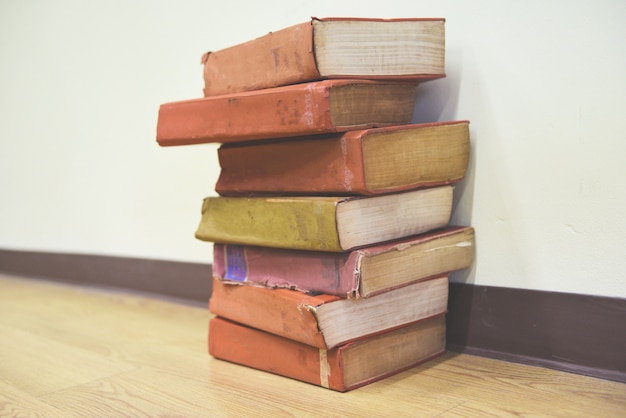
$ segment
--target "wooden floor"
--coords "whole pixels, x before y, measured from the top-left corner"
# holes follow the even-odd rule
[[[347,393],[340,393],[213,359],[207,353],[207,325],[209,314],[206,308],[128,294],[4,276],[0,275],[0,416],[85,417],[149,416],[215,417],[224,416],[405,416],[430,417],[537,416],[626,417],[626,385],[587,377],[453,353],[401,374]]]

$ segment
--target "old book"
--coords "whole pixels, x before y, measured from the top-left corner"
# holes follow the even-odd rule
[[[205,241],[230,244],[241,244],[294,249],[339,252],[427,232],[448,225],[452,208],[453,186],[442,186],[391,194],[361,197],[297,196],[259,197],[206,197],[203,202],[201,219],[195,234],[196,238]]]
[[[330,295],[309,294],[289,289],[277,289],[238,284],[230,284],[214,279],[212,293],[209,304],[209,309],[211,313],[251,327],[320,348],[329,349],[352,340],[375,334],[444,313],[447,309],[448,291],[448,276],[441,276],[388,291],[368,298],[354,299],[345,299]]]
[[[157,124],[157,142],[163,146],[168,146],[207,143],[224,143],[338,132],[380,126],[409,124],[412,119],[416,94],[416,84],[375,81],[337,80],[328,80],[255,91],[166,103],[160,106]]]
[[[209,96],[274,87],[328,78],[390,78],[416,80],[430,80],[445,76],[445,20],[440,18],[422,19],[414,18],[400,19],[329,18],[325,19],[314,18],[310,21],[276,31],[250,41],[217,51],[204,54],[202,60],[204,66],[205,96]]]
[[[222,145],[218,151],[221,170],[216,186],[216,192],[225,196],[269,194],[353,194],[358,195],[379,194],[458,182],[465,176],[470,152],[469,125],[467,121],[407,125],[351,131],[344,133],[271,142],[252,143],[247,145],[233,144]]]
[[[267,247],[215,244],[212,271],[215,278],[223,281],[270,287],[295,289],[301,291],[334,295],[344,298],[369,297],[402,286],[439,275],[470,267],[474,257],[474,229],[470,227],[451,227],[385,244],[379,244],[349,252],[339,253],[278,249]]]
[[[211,318],[209,325],[208,351],[215,358],[269,372],[338,391],[348,391],[366,385],[411,368],[445,353],[446,335],[445,315],[440,315],[387,332],[340,346],[330,350],[320,349],[246,326],[218,317]]]

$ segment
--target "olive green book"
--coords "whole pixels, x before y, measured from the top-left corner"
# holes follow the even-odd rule
[[[281,248],[336,252],[341,252],[377,243],[384,242],[419,234],[447,226],[450,219],[453,197],[453,186],[448,185],[391,194],[373,196],[327,197],[318,196],[260,197],[207,197],[203,202],[201,219],[195,235],[200,240],[228,244],[242,244]]]

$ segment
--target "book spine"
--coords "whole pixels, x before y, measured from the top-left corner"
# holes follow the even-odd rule
[[[332,83],[318,82],[251,92],[166,103],[160,106],[157,124],[157,143],[162,146],[170,146],[206,143],[221,143],[238,142],[291,136],[316,134],[335,131],[331,120],[329,94]]]
[[[283,198],[270,199],[235,197],[210,197],[203,200],[202,216],[195,235],[200,240],[219,243],[238,244],[305,250],[340,252],[341,248],[338,236],[336,220],[336,199],[328,198],[309,199]]]
[[[312,24],[310,21],[280,30],[241,44],[215,52],[210,52],[203,55],[203,75],[205,84],[204,93],[205,97],[254,90],[256,90],[316,80],[320,77],[315,61],[313,50]]]
[[[326,295],[314,296],[286,289],[274,289],[243,285],[226,284],[214,278],[212,293],[209,305],[210,312],[239,323],[309,345],[320,348],[327,348],[323,335],[319,330],[316,316],[314,311],[316,307],[339,298]]]
[[[230,196],[246,194],[342,194],[370,194],[365,185],[365,171],[360,136],[368,131],[361,130],[307,139],[295,138],[279,142],[250,144],[246,146],[223,146],[218,149],[218,153],[221,169],[215,188],[219,195]]]
[[[209,354],[216,358],[317,385],[340,391],[346,390],[342,382],[343,373],[340,358],[336,349],[329,351],[304,344],[234,323],[216,316],[209,321],[209,340],[208,344]],[[329,356],[332,361],[328,361]]]
[[[362,254],[358,251],[347,253],[338,253],[286,250],[261,247],[215,244],[213,255],[213,276],[221,280],[251,284],[260,286],[286,288],[294,289],[299,291],[320,293],[352,298],[358,296],[359,284],[357,267]]]

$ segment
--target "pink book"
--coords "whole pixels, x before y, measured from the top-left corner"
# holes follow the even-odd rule
[[[280,249],[265,247],[219,244],[214,244],[213,276],[221,281],[269,287],[289,288],[307,292],[328,294],[348,298],[368,297],[396,288],[457,270],[469,268],[473,260],[474,248],[474,229],[470,227],[450,227],[384,244],[371,246],[348,252],[338,253]]]

